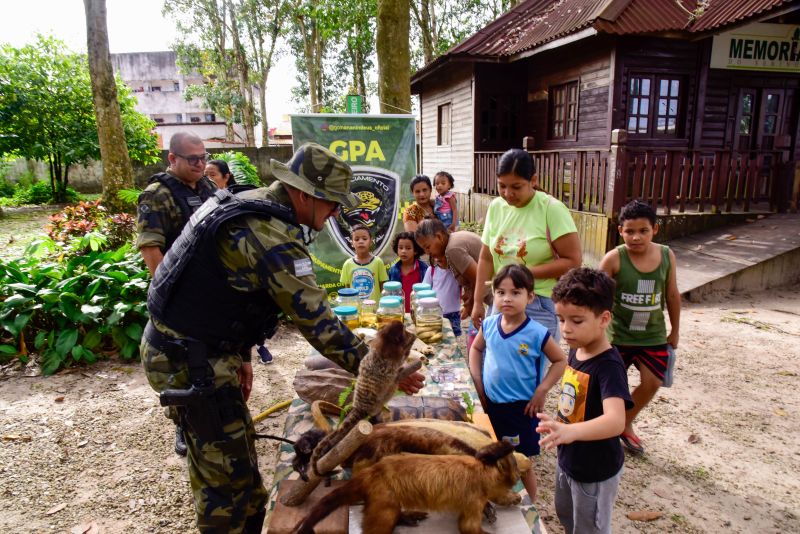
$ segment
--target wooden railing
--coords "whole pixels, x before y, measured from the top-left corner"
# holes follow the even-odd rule
[[[591,213],[604,213],[610,217],[614,216],[624,204],[635,198],[642,199],[664,214],[708,211],[714,213],[776,209],[775,184],[784,164],[782,151],[743,153],[720,150],[699,150],[627,147],[624,133],[615,130],[611,147],[530,152],[536,165],[539,187],[561,200],[571,209]],[[496,168],[502,152],[474,152],[474,192],[497,196]]]
[[[740,153],[720,150],[712,151],[692,151],[680,149],[628,149],[625,159],[625,192],[622,204],[638,197],[667,214],[675,211],[682,213],[689,211],[720,213],[736,211],[750,212],[757,204],[760,209],[774,209],[775,203],[773,192],[775,181],[783,165],[781,152],[775,151]]]

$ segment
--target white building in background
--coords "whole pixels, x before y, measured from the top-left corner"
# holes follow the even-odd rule
[[[152,118],[157,123],[156,130],[159,137],[159,143],[162,148],[168,147],[171,136],[178,131],[190,131],[204,139],[206,148],[244,147],[244,131],[241,125],[234,125],[235,143],[225,143],[225,123],[221,120],[197,98],[187,101],[184,96],[187,86],[204,84],[204,78],[196,73],[185,75],[180,72],[176,65],[176,54],[172,51],[153,52],[111,54],[113,69],[133,91],[137,101],[136,110]]]

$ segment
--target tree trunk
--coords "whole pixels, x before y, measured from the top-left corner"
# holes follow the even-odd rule
[[[312,28],[309,27],[305,18],[301,15],[298,20],[301,29],[304,47],[303,49],[308,81],[310,111],[315,114],[319,109],[316,72],[314,57],[316,29],[312,21]]]
[[[92,90],[103,170],[102,183],[103,188],[102,201],[111,214],[123,210],[125,205],[116,197],[119,190],[133,187],[133,172],[122,122],[115,81],[109,51],[105,0],[84,0],[87,29],[87,44]]]
[[[244,102],[242,109],[242,117],[245,134],[246,147],[255,147],[255,138],[254,134],[255,126],[255,121],[253,103],[252,89],[250,85],[249,75],[250,69],[241,41],[239,33],[239,27],[237,19],[238,13],[233,9],[230,0],[226,2],[230,17],[231,27],[231,33],[233,44],[233,51],[238,73],[239,91]]]
[[[409,8],[409,0],[378,0],[378,7],[376,45],[378,62],[378,87],[382,113],[411,113],[409,30],[410,21]]]

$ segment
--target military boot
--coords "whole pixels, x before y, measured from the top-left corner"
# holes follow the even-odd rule
[[[174,447],[175,453],[181,456],[187,456],[187,446],[184,435],[182,427],[178,424],[176,424],[175,444]]]

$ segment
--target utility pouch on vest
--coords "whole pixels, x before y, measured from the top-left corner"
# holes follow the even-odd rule
[[[214,374],[208,363],[208,350],[204,343],[192,340],[185,342],[185,351],[191,384],[190,388],[185,390],[173,389],[163,390],[160,394],[160,405],[165,406],[174,406],[178,407],[192,432],[202,441],[217,441],[223,439],[223,423],[221,419],[217,392],[214,386]]]

